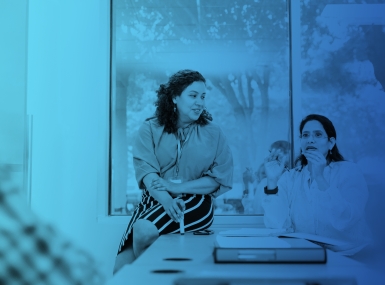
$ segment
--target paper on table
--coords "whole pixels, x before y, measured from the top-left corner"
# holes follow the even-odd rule
[[[277,237],[230,237],[219,235],[217,235],[216,240],[218,247],[223,248],[240,248],[244,249],[249,248],[289,248],[291,247],[289,243]]]
[[[321,236],[313,234],[297,232],[293,232],[295,233],[283,233],[278,236],[287,237],[300,238],[316,242],[334,246],[346,246],[350,244],[346,242],[328,237],[322,236]]]
[[[219,235],[231,237],[261,237],[276,236],[287,233],[286,229],[279,229],[259,228],[240,228],[242,229],[237,229],[222,231],[218,233]]]
[[[289,232],[284,229],[255,228],[243,228],[239,229],[235,229],[218,232],[218,236],[229,237],[276,237],[276,236],[297,238],[304,239],[314,242],[324,244],[328,248],[337,251],[345,250],[351,248],[352,246],[351,244],[344,241],[322,236],[311,234],[299,232]]]

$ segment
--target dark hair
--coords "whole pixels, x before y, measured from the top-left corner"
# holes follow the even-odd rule
[[[282,150],[285,154],[289,152],[290,150],[290,143],[287,141],[283,140],[280,140],[273,142],[270,147],[272,149],[278,149]]]
[[[280,140],[273,142],[270,147],[270,151],[273,149],[277,149],[281,150],[286,156],[290,151],[290,143],[287,141],[283,140]],[[287,170],[290,166],[290,159],[287,159],[285,163],[285,168],[287,168]]]
[[[299,129],[301,135],[302,137],[302,132],[304,127],[307,122],[312,121],[318,121],[323,127],[329,139],[333,136],[337,140],[337,136],[336,131],[332,122],[326,117],[321,115],[315,114],[310,114],[303,119],[300,124]],[[326,157],[327,163],[328,164],[333,161],[343,161],[344,159],[342,155],[341,155],[339,151],[336,142],[335,144],[331,150],[331,153],[329,152]],[[295,165],[297,165],[300,161],[300,163],[302,167],[308,164],[306,157],[301,153],[297,158],[295,161]]]
[[[177,133],[177,126],[178,116],[177,112],[174,112],[174,104],[172,100],[177,96],[180,96],[183,91],[190,85],[195,82],[201,82],[206,83],[205,79],[199,72],[191,70],[185,69],[177,72],[171,76],[166,84],[161,84],[158,90],[156,91],[158,99],[155,103],[156,108],[155,115],[160,125],[164,126],[164,130],[168,133]],[[205,110],[204,109],[202,113],[196,122],[196,123],[200,125],[207,125],[209,121],[212,121],[212,115]]]

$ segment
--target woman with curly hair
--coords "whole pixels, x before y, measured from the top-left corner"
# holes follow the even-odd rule
[[[199,72],[190,70],[181,70],[171,76],[166,84],[161,84],[157,92],[156,110],[155,116],[146,120],[139,129],[133,148],[133,159],[136,177],[139,187],[143,192],[141,201],[135,210],[120,243],[114,271],[118,270],[125,264],[130,263],[161,235],[180,232],[180,223],[183,219],[185,231],[190,232],[206,229],[212,224],[214,216],[213,198],[227,191],[232,188],[233,165],[232,155],[224,135],[218,126],[212,123],[212,116],[206,111],[205,104],[206,90],[205,79]]]

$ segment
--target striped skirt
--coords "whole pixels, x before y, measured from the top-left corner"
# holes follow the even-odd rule
[[[151,196],[147,190],[143,190],[142,198],[135,210],[119,245],[118,254],[122,252],[126,248],[132,246],[132,229],[135,222],[139,219],[144,219],[153,223],[157,227],[160,236],[161,235],[172,233],[180,233],[179,227],[179,223],[174,222],[165,211],[162,205]],[[186,208],[184,214],[184,218],[185,232],[192,232],[209,228],[213,222],[214,216],[214,209],[211,195],[186,194],[182,199],[184,200]]]

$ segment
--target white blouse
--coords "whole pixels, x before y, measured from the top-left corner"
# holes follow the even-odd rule
[[[347,161],[331,162],[324,170],[324,177],[331,187],[323,191],[318,189],[317,181],[312,181],[307,165],[302,169],[298,167],[284,173],[278,181],[278,193],[274,195],[264,195],[262,205],[265,211],[264,220],[265,226],[269,228],[280,228],[334,238],[346,242],[349,246],[340,251],[347,255],[351,255],[359,251],[371,241],[371,234],[365,219],[365,208],[368,198],[368,189],[362,173],[356,164]]]

